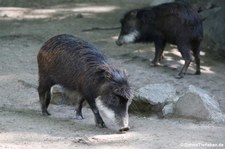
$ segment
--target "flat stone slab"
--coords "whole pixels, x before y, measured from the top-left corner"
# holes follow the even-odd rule
[[[176,89],[171,85],[166,83],[164,84],[150,84],[143,87],[138,90],[136,95],[140,100],[144,100],[148,101],[151,105],[155,105],[159,103],[165,103],[167,101],[173,101],[175,99],[176,95]]]

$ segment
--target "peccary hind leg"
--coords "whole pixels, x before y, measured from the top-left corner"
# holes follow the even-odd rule
[[[40,78],[38,89],[39,97],[41,106],[42,114],[46,116],[49,115],[51,114],[47,111],[47,109],[48,108],[50,101],[51,98],[50,91],[52,84],[49,80]]]
[[[182,68],[176,77],[178,79],[183,78],[186,73],[189,66],[192,60],[190,52],[188,48],[184,47],[179,47],[178,45],[178,48],[181,53],[183,58],[184,58],[185,62]]]
[[[41,105],[42,114],[48,116],[46,115],[50,115],[50,114],[47,110],[48,107],[50,102],[50,97],[51,99],[50,94],[50,87],[49,89],[45,89],[39,86],[38,89],[39,97]]]
[[[85,99],[82,97],[81,97],[78,102],[78,105],[76,107],[76,119],[80,120],[83,119],[82,110],[82,105]]]
[[[200,68],[200,48],[199,50],[200,46],[200,42],[198,42],[194,44],[192,48],[193,53],[195,60],[196,66],[196,70],[195,74],[198,75],[202,74],[201,73]]]

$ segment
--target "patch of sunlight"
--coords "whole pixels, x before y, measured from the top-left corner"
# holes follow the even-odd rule
[[[174,61],[174,58],[170,56],[166,56],[166,60],[169,61]]]
[[[201,51],[200,50],[200,55],[203,56],[207,55],[206,54],[205,52]]]
[[[111,37],[113,40],[117,40],[118,38],[118,36],[113,36]]]
[[[129,140],[133,140],[136,134],[133,132],[127,132],[123,134],[117,134],[101,135],[95,135],[91,137],[86,138],[86,140],[90,141],[89,142],[89,143],[96,144],[105,144],[115,142],[123,142]]]
[[[215,72],[211,70],[211,67],[205,66],[201,66],[201,71],[208,74],[215,74]]]
[[[12,18],[16,18],[21,16],[25,14],[28,9],[24,8],[12,7],[0,7],[0,17],[4,17],[5,18],[7,17]]]
[[[87,14],[98,13],[102,13],[114,11],[115,10],[120,8],[116,6],[75,6],[73,7],[66,8],[62,8],[56,7],[58,8],[39,9],[24,8],[18,7],[0,7],[0,20],[12,20],[14,19],[18,20],[27,19],[42,19],[49,18],[53,17],[57,15],[68,15],[66,16],[76,13],[83,13]]]
[[[5,143],[18,143],[22,141],[39,142],[43,141],[44,139],[42,138],[48,138],[53,140],[54,139],[58,139],[59,137],[52,136],[48,134],[41,133],[35,132],[20,132],[14,131],[16,132],[8,132],[2,133],[2,136],[4,136],[4,137],[0,137],[0,142]]]
[[[181,60],[178,60],[178,63],[182,64],[183,66],[185,62],[183,59],[179,59]]]
[[[139,50],[135,50],[134,53],[144,53],[145,51],[146,50],[137,49]]]
[[[181,56],[181,55],[177,48],[174,48],[170,50],[170,52],[177,56]]]
[[[211,67],[206,66],[202,66],[201,64],[201,71],[204,73],[211,74],[215,74],[215,72],[211,70]],[[181,57],[181,55],[179,51],[175,48],[174,48],[170,50],[171,54],[172,52],[173,54],[178,56]],[[184,64],[184,60],[183,59],[179,59],[181,60],[178,60],[178,63],[183,65]],[[168,61],[173,60],[174,60],[172,57],[168,56],[166,56],[166,58]],[[200,55],[203,56],[206,54],[205,52],[201,51],[200,50]],[[191,64],[194,64],[194,62],[195,64],[194,59]],[[189,69],[191,69],[190,66]]]
[[[92,6],[90,7],[76,8],[72,9],[73,12],[86,12],[97,13],[110,12],[115,10],[119,8],[115,6]]]

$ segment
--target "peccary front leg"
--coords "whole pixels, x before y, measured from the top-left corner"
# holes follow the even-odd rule
[[[195,75],[200,75],[201,74],[200,67],[200,58],[199,57],[195,57],[196,69]]]
[[[100,115],[98,110],[96,109],[92,109],[93,113],[94,113],[95,117],[96,126],[102,128],[106,128],[106,126]]]
[[[102,121],[102,117],[100,115],[98,108],[97,108],[94,100],[87,100],[87,101],[90,106],[95,117],[96,126],[102,128],[106,128],[106,126],[103,120]]]
[[[39,97],[41,105],[42,114],[48,116],[46,115],[50,115],[50,114],[47,110],[48,107],[50,102],[50,97],[51,99],[50,94],[50,88],[47,88],[40,86],[38,88]]]
[[[159,59],[159,61],[160,61],[165,58],[163,52],[164,51],[161,51],[161,55]]]

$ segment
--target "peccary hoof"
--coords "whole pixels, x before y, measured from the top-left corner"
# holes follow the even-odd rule
[[[196,71],[195,74],[196,75],[200,75],[202,73],[200,71]]]
[[[121,132],[130,130],[129,129],[129,127],[125,127],[118,130]]]
[[[100,128],[107,128],[104,122],[100,122],[102,123],[96,123],[96,126]]]
[[[42,115],[44,116],[48,116],[51,115],[47,110],[46,111],[42,111]]]
[[[180,79],[184,77],[184,76],[183,72],[182,74],[179,74],[175,76],[176,79]]]
[[[151,61],[153,62],[149,64],[151,65],[149,66],[152,66],[156,67],[162,65],[158,62]]]
[[[84,119],[85,118],[81,115],[76,115],[75,119],[80,120]]]

